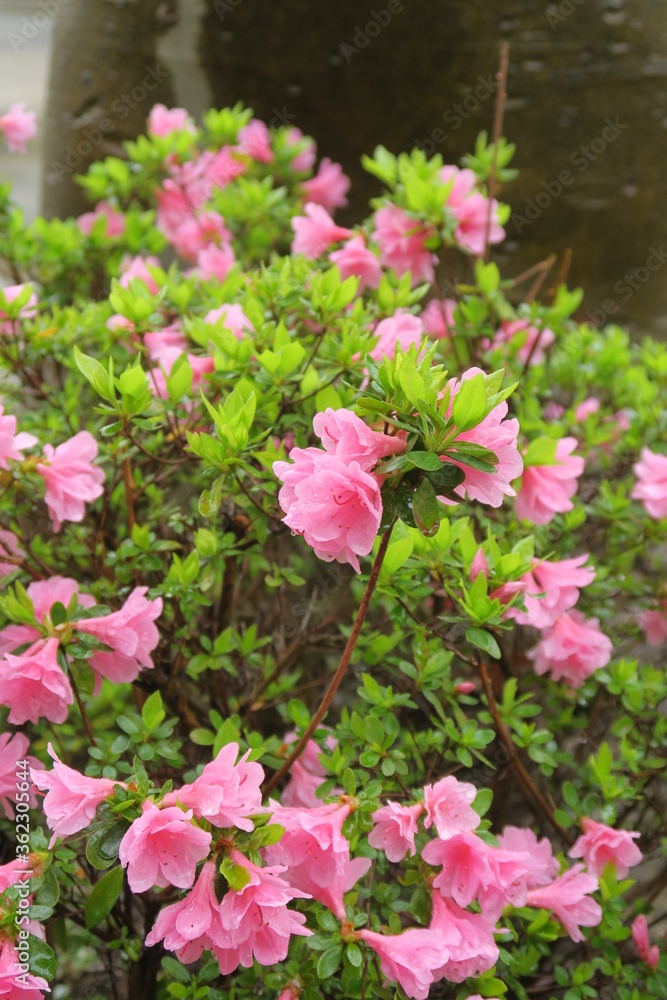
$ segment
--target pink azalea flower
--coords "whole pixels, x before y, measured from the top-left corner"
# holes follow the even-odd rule
[[[580,589],[590,584],[595,579],[595,568],[584,565],[589,557],[587,552],[577,557],[559,561],[535,561],[532,571],[520,578],[528,585],[524,595],[526,611],[510,608],[506,616],[514,618],[520,625],[527,625],[540,629],[552,626],[567,611],[574,607],[579,597]]]
[[[523,341],[517,351],[517,359],[524,364],[530,359],[531,366],[543,363],[546,357],[545,349],[555,341],[555,335],[551,329],[544,327],[537,327],[522,319],[510,321],[503,321],[492,342],[491,346],[495,348],[506,344],[510,344],[516,339]],[[533,350],[536,342],[538,346]]]
[[[0,134],[4,135],[9,151],[25,154],[26,150],[26,143],[35,136],[37,131],[36,122],[36,113],[32,111],[25,111],[25,103],[14,103],[4,116],[0,116]]]
[[[303,254],[309,258],[315,259],[319,257],[333,244],[346,239],[352,235],[351,230],[336,225],[331,217],[322,206],[309,202],[304,205],[305,215],[292,218],[292,227],[295,233],[291,249],[293,254]]]
[[[641,453],[641,460],[633,466],[636,481],[631,494],[632,498],[640,500],[648,514],[652,517],[659,520],[667,517],[667,456],[652,452],[647,448],[642,448]]]
[[[252,831],[255,826],[249,817],[263,811],[260,787],[264,777],[264,769],[257,763],[248,761],[249,751],[236,763],[240,747],[235,743],[229,743],[221,749],[214,760],[205,766],[201,774],[194,782],[166,795],[163,800],[163,806],[179,805],[192,808],[196,817],[206,819],[215,826],[223,828],[233,826],[246,831]]]
[[[18,324],[20,320],[34,318],[37,314],[38,296],[32,291],[27,302],[19,308],[17,319],[10,320],[7,310],[10,304],[22,294],[26,288],[32,288],[29,284],[23,283],[11,286],[0,287],[0,334],[13,335],[18,332]]]
[[[338,267],[342,281],[351,276],[360,278],[357,291],[360,295],[366,287],[375,288],[379,286],[382,276],[382,270],[379,259],[365,244],[363,236],[357,235],[346,242],[343,247],[330,253],[329,257],[332,263]]]
[[[199,250],[196,263],[196,272],[202,280],[215,280],[219,282],[224,281],[235,262],[235,256],[234,251],[230,243],[224,242],[220,245],[211,244]]]
[[[584,471],[584,458],[572,454],[577,445],[576,438],[564,437],[558,441],[556,452],[556,464],[549,466],[529,466],[524,469],[520,489],[515,502],[515,511],[519,519],[525,519],[534,524],[548,524],[556,513],[563,513],[574,509],[570,498],[576,493],[578,486],[577,479]]]
[[[21,876],[25,871],[25,863],[19,858],[17,858],[3,865],[0,865],[0,896],[8,888],[21,880]]]
[[[319,806],[323,803],[316,797],[316,790],[326,779],[328,773],[318,758],[323,749],[313,740],[309,740],[300,758],[294,762],[290,770],[290,779],[281,794],[281,804],[285,806],[310,808]],[[326,748],[332,752],[338,741],[330,734],[326,740]],[[288,733],[285,738],[285,743],[287,747],[297,739],[296,733]],[[332,794],[340,794],[335,789]]]
[[[394,269],[399,278],[409,270],[413,287],[421,281],[430,282],[434,279],[433,253],[425,247],[425,241],[432,235],[432,231],[417,220],[409,217],[399,208],[392,205],[378,210],[375,214],[375,229],[372,236],[380,246],[381,254],[380,259],[383,266]]]
[[[468,695],[475,691],[475,683],[470,681],[463,681],[455,685],[454,690],[454,694]]]
[[[163,137],[175,131],[188,131],[192,133],[196,131],[194,124],[189,117],[187,110],[183,108],[168,109],[164,104],[155,104],[150,112],[147,121],[147,128],[149,133],[157,137]]]
[[[242,307],[238,304],[228,304],[226,303],[207,312],[204,318],[204,322],[211,325],[215,325],[222,320],[222,327],[231,331],[238,340],[243,340],[248,332],[254,333],[254,326],[243,311]]]
[[[98,444],[88,431],[82,431],[55,448],[50,443],[44,446],[44,460],[37,464],[36,470],[43,477],[46,488],[45,499],[55,532],[59,531],[64,521],[80,522],[85,514],[85,503],[94,501],[103,494],[104,472],[92,463],[98,454]]]
[[[271,149],[270,134],[265,123],[257,119],[251,119],[249,123],[239,131],[238,142],[240,150],[258,162],[269,163],[275,158]]]
[[[650,946],[650,942],[647,923],[645,915],[641,914],[636,917],[631,926],[632,937],[636,947],[639,956],[652,970],[658,966],[660,955],[658,945]]]
[[[57,662],[58,639],[53,637],[45,640],[40,639],[18,656],[7,653],[0,665],[0,704],[10,707],[9,722],[16,725],[22,725],[29,720],[35,724],[43,717],[52,722],[61,723],[66,720],[68,707],[74,700],[69,681]]]
[[[216,867],[214,862],[206,861],[191,891],[181,900],[165,907],[160,911],[153,927],[146,939],[146,946],[151,948],[163,940],[165,949],[175,952],[181,962],[186,964],[199,960],[203,951],[212,949],[214,940],[223,940],[220,925],[220,905],[215,895],[214,886]]]
[[[0,735],[0,804],[9,820],[13,821],[15,817],[15,797],[17,790],[17,761],[27,760],[31,768],[40,769],[43,765],[34,757],[26,755],[29,748],[29,741],[25,734],[5,732]],[[36,808],[37,800],[32,786],[28,791],[28,805],[32,808]]]
[[[181,888],[189,888],[194,884],[197,863],[208,857],[212,835],[192,823],[192,809],[184,812],[176,806],[160,809],[150,800],[144,800],[141,817],[134,820],[120,843],[119,858],[121,865],[127,869],[128,882],[133,893],[141,893],[155,886],[164,887],[171,885]]]
[[[54,832],[48,849],[53,847],[57,839],[77,833],[89,826],[94,818],[98,806],[112,794],[116,783],[127,787],[122,783],[103,778],[99,779],[87,777],[62,763],[49,742],[47,749],[54,762],[52,770],[31,769],[32,780],[39,790],[47,792],[42,805],[49,828]]]
[[[445,202],[455,216],[457,227],[454,234],[457,242],[472,253],[479,255],[484,253],[489,212],[491,216],[488,239],[489,245],[503,241],[505,233],[498,220],[498,204],[495,198],[489,207],[489,199],[474,189],[477,182],[476,176],[472,170],[466,169],[461,170],[455,166],[444,166],[439,173],[444,183],[452,182],[452,186]]]
[[[376,344],[369,353],[374,360],[380,362],[385,355],[391,359],[395,355],[397,343],[401,345],[402,352],[406,353],[412,343],[419,347],[426,333],[420,318],[408,313],[397,312],[394,316],[386,318],[378,323],[373,332],[378,339]]]
[[[600,408],[600,401],[594,397],[588,397],[576,407],[574,415],[575,421],[580,422],[584,422],[588,416],[598,412]]]
[[[453,299],[442,300],[432,299],[422,311],[421,316],[425,332],[436,339],[448,339],[455,329],[454,310],[458,307],[457,301]]]
[[[544,407],[543,416],[545,421],[552,421],[559,420],[565,411],[564,407],[552,400]]]
[[[525,870],[522,877],[527,889],[535,888],[551,883],[559,873],[559,864],[557,859],[553,856],[551,843],[546,837],[539,840],[531,829],[507,826],[497,838],[499,849],[520,856]]]
[[[610,639],[600,631],[598,619],[594,618],[586,619],[582,613],[573,610],[556,621],[552,627],[545,630],[539,643],[527,655],[534,663],[534,670],[540,675],[549,672],[554,681],[564,679],[572,689],[580,687],[589,676],[609,662],[612,652],[612,644]]]
[[[229,856],[232,861],[246,869],[251,879],[240,891],[227,891],[220,907],[220,925],[224,943],[214,940],[213,951],[220,965],[222,975],[230,974],[240,965],[245,968],[252,967],[254,958],[262,966],[273,966],[287,957],[290,935],[309,936],[313,933],[303,926],[306,920],[305,915],[288,909],[287,904],[295,898],[308,898],[307,894],[292,887],[280,876],[285,870],[281,867],[258,867],[234,849]]]
[[[345,463],[335,454],[324,452],[316,448],[294,448],[290,453],[291,462],[279,461],[273,462],[273,472],[284,484],[279,493],[279,503],[286,515],[284,521],[296,534],[302,534],[317,556],[324,561],[348,562],[356,571],[360,572],[358,557],[370,553],[381,521],[382,509],[379,480],[356,462]]]
[[[43,977],[35,975],[29,971],[18,977],[21,966],[21,960],[17,946],[10,938],[6,937],[0,946],[0,996],[5,1000],[43,1000],[43,991],[50,992],[49,984]]]
[[[84,235],[89,235],[94,225],[101,218],[106,219],[105,236],[111,238],[124,235],[126,222],[124,214],[113,208],[113,206],[106,201],[101,201],[96,206],[94,211],[82,214],[78,217],[77,221],[79,228]]]
[[[470,579],[473,583],[480,572],[484,574],[485,577],[488,581],[489,575],[489,570],[488,561],[482,547],[479,547],[472,560],[470,570]]]
[[[313,429],[320,439],[326,452],[335,455],[344,462],[358,462],[361,468],[368,471],[384,457],[403,452],[406,444],[404,439],[376,431],[371,428],[352,411],[343,408],[336,410],[328,407],[326,411],[317,413],[313,419]]]
[[[148,269],[149,265],[156,268],[160,268],[160,262],[155,256],[149,256],[144,258],[139,255],[132,258],[126,257],[121,263],[121,275],[119,279],[120,285],[125,288],[129,288],[130,282],[136,279],[142,281],[145,285],[150,294],[155,295],[159,291],[159,287],[154,277]]]
[[[608,863],[612,863],[616,869],[619,880],[626,878],[630,869],[642,861],[642,852],[632,841],[641,835],[637,832],[614,829],[606,825],[585,817],[582,820],[583,833],[569,851],[569,856],[573,858],[583,858],[589,873],[594,876],[600,877]]]
[[[653,646],[658,646],[667,640],[667,599],[659,604],[658,609],[643,611],[639,617],[639,623],[645,635],[646,642]]]
[[[247,170],[247,164],[242,157],[237,156],[233,147],[225,146],[216,152],[207,149],[196,159],[172,166],[171,171],[175,182],[183,188],[191,211],[202,207],[212,196],[216,189],[224,187]]]
[[[432,913],[430,929],[449,938],[456,931],[460,936],[460,943],[451,949],[449,960],[445,964],[434,971],[434,980],[446,979],[451,982],[461,983],[468,978],[475,978],[492,968],[498,960],[499,952],[493,936],[494,925],[482,915],[468,912],[460,907],[451,899],[445,899],[440,892],[433,892],[431,896],[432,902]]]
[[[422,859],[433,866],[442,866],[442,870],[433,881],[433,887],[439,890],[445,897],[454,899],[460,906],[465,907],[480,896],[481,891],[493,883],[494,876],[489,863],[490,848],[478,837],[471,833],[459,833],[445,840],[441,839],[431,841],[426,844],[422,852]]]
[[[14,415],[4,414],[4,407],[0,403],[0,469],[9,470],[9,460],[21,462],[25,459],[21,452],[38,444],[38,439],[33,435],[26,432],[17,432],[17,420]]]
[[[424,789],[424,801],[426,813],[424,825],[427,829],[433,824],[440,838],[446,839],[460,833],[465,833],[475,830],[480,822],[480,815],[470,806],[477,796],[477,790],[474,785],[462,782],[450,775],[441,779],[433,785],[429,784]]]
[[[308,136],[304,147],[292,160],[291,165],[294,170],[300,172],[306,172],[311,170],[315,162],[316,156],[316,143]],[[296,127],[292,127],[287,134],[287,145],[289,149],[304,139],[303,133]]]
[[[552,911],[554,916],[563,926],[573,941],[577,942],[585,940],[580,928],[597,926],[602,918],[602,910],[598,903],[589,896],[598,889],[598,880],[583,872],[583,865],[578,864],[569,869],[548,886],[530,890],[527,895],[527,905]]]
[[[453,446],[458,442],[470,442],[483,446],[495,454],[498,461],[495,473],[479,471],[448,457],[442,460],[456,465],[464,471],[465,479],[454,491],[463,499],[475,500],[493,507],[501,506],[504,496],[516,496],[510,482],[521,474],[524,462],[517,448],[519,424],[515,418],[507,419],[508,405],[504,400],[492,409],[478,425],[457,435]],[[446,385],[450,392],[450,402],[446,416],[451,416],[454,399],[464,381],[482,372],[479,368],[473,367],[464,372],[460,381],[451,378]]]
[[[189,215],[176,229],[170,237],[170,243],[181,257],[190,262],[195,262],[200,252],[211,245],[228,244],[232,234],[226,227],[224,218],[217,212],[208,210]]]
[[[159,368],[152,368],[149,375],[149,387],[154,396],[161,398],[168,398],[167,380],[178,358],[184,353],[180,348],[165,347],[160,349]],[[186,352],[188,363],[192,371],[192,379],[191,386],[195,387],[203,382],[205,376],[213,372],[215,366],[213,357],[203,357]]]
[[[396,863],[402,861],[408,852],[412,858],[416,852],[414,839],[418,829],[418,818],[423,810],[423,805],[419,803],[405,807],[393,802],[388,801],[386,806],[380,808],[372,815],[375,825],[368,837],[369,844],[373,847],[384,852],[389,861]]]
[[[188,342],[179,326],[166,327],[159,331],[145,333],[142,338],[151,360],[161,363],[164,359],[168,365],[171,357],[170,352],[177,348],[179,355],[187,350]]]
[[[92,607],[96,602],[91,595],[81,592],[79,584],[74,579],[54,576],[46,580],[40,581],[34,581],[27,587],[27,592],[32,602],[37,622],[41,624],[49,617],[52,605],[57,602],[62,603],[66,608],[75,593],[77,594],[78,602],[84,608]]]
[[[350,185],[350,179],[343,173],[341,165],[325,157],[321,161],[317,174],[312,178],[302,183],[302,187],[306,194],[306,201],[321,205],[331,214],[338,207],[343,207],[347,205],[346,195]]]
[[[195,207],[181,186],[172,179],[168,178],[163,182],[162,186],[156,189],[155,194],[157,202],[157,227],[165,236],[170,244],[174,242],[182,225],[192,218],[195,211]]]
[[[392,982],[398,983],[409,997],[419,1000],[426,1000],[432,983],[441,978],[435,971],[446,965],[461,943],[461,935],[457,928],[452,925],[448,927],[410,929],[395,935],[377,933],[363,928],[359,936],[379,956],[381,972]]]

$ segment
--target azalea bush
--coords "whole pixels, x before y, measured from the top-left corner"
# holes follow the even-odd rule
[[[416,151],[395,156],[380,146],[363,164],[378,180],[368,219],[339,225],[349,182],[296,128],[269,129],[242,106],[208,113],[197,127],[184,110],[155,107],[141,136],[80,178],[92,208],[78,219],[25,222],[5,187],[0,193],[0,362],[2,374],[0,429],[0,835],[0,997],[146,1000],[440,997],[641,1000],[667,996],[667,960],[663,953],[665,698],[667,467],[667,351],[662,343],[576,322],[581,296],[545,261],[521,275],[501,275],[489,252],[501,240],[509,209],[497,200],[511,175],[512,145],[484,137],[459,167]],[[15,106],[0,127],[18,150],[35,129],[28,112]]]

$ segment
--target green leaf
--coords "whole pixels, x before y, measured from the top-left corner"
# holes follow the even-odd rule
[[[548,466],[556,464],[556,455],[558,440],[551,438],[541,437],[531,442],[524,456],[524,466]]]
[[[79,370],[102,398],[108,401],[113,401],[115,397],[113,386],[113,380],[108,371],[95,359],[84,354],[75,346],[73,349],[75,362]]]
[[[142,720],[149,733],[158,727],[160,723],[164,720],[166,713],[163,706],[161,695],[159,691],[154,691],[146,701],[142,709],[141,714]]]
[[[476,627],[467,628],[466,635],[466,639],[473,645],[487,653],[495,659],[500,659],[501,655],[500,649],[494,637],[488,632],[483,629]]]
[[[426,477],[420,482],[413,499],[412,511],[417,528],[426,536],[430,536],[436,533],[439,525],[440,515],[440,509],[433,485]]]
[[[114,821],[97,829],[88,840],[86,847],[86,856],[91,865],[98,870],[103,870],[110,867],[118,857],[118,851],[120,843],[129,826],[126,821]]]
[[[85,907],[85,921],[87,929],[92,929],[108,916],[120,894],[123,884],[124,871],[122,867],[118,866],[102,876],[93,888]]]
[[[251,880],[251,875],[249,870],[242,865],[237,864],[228,857],[225,857],[220,865],[219,871],[224,877],[232,890],[237,892],[243,889]]]
[[[353,942],[347,945],[346,956],[351,965],[356,968],[360,968],[363,963],[363,957],[360,948],[356,943]]]
[[[28,962],[30,971],[33,975],[42,977],[47,980],[51,980],[55,976],[57,969],[57,963],[55,955],[53,951],[48,944],[32,934],[28,936],[27,949],[29,956]]]
[[[474,427],[483,419],[486,411],[486,391],[483,374],[479,373],[470,378],[463,381],[454,399],[452,413],[458,433],[461,433]]]
[[[420,451],[412,451],[405,456],[414,466],[422,470],[432,472],[436,472],[440,471],[442,464],[438,456],[430,452]]]
[[[465,481],[465,471],[449,462],[439,462],[439,468],[435,471],[426,473],[426,478],[431,482],[435,489],[437,495],[441,495],[450,498],[455,495],[457,500],[461,500],[458,495],[454,494],[454,490]]]
[[[338,944],[330,947],[325,950],[320,957],[317,964],[317,974],[320,979],[326,979],[331,977],[338,968],[342,959],[343,949],[343,944]]]

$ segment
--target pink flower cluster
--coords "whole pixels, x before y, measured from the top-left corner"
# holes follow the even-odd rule
[[[75,580],[55,576],[45,581],[35,581],[28,586],[27,593],[33,604],[36,625],[9,625],[0,631],[0,703],[10,708],[9,721],[20,726],[29,720],[36,723],[41,717],[60,724],[67,718],[68,708],[73,702],[73,692],[68,678],[62,668],[59,655],[79,633],[93,636],[110,650],[96,649],[87,661],[95,674],[98,691],[105,676],[115,683],[135,681],[141,668],[154,666],[150,654],[160,639],[154,622],[162,610],[162,599],[146,599],[147,588],[135,588],[119,611],[100,617],[79,619],[69,624],[54,626],[50,619],[51,607],[57,602],[67,607],[73,595],[77,595],[78,603],[86,610],[96,604],[91,596],[81,591]],[[27,643],[29,648],[18,654],[12,652]]]
[[[647,448],[643,448],[641,452],[641,460],[634,465],[633,470],[637,478],[631,496],[641,501],[646,511],[651,517],[659,520],[667,517],[667,456],[656,453]]]
[[[456,225],[454,236],[457,243],[475,255],[483,254],[487,243],[494,244],[502,241],[505,235],[498,218],[498,204],[495,199],[490,203],[488,198],[476,190],[478,182],[475,173],[469,169],[460,169],[455,166],[444,166],[439,173],[444,184],[451,185],[445,202],[446,206],[452,211]]]
[[[36,115],[34,111],[26,111],[24,103],[16,103],[10,107],[8,112],[0,117],[0,132],[4,137],[10,152],[24,154],[26,150],[26,143],[36,135]]]
[[[564,437],[558,441],[556,452],[556,464],[528,466],[524,469],[520,489],[515,502],[515,509],[517,517],[539,525],[548,524],[556,513],[564,513],[573,509],[571,498],[576,492],[578,487],[577,480],[584,470],[584,458],[572,454],[577,445],[576,438]]]

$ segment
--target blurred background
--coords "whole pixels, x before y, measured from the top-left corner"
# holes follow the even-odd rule
[[[361,170],[360,156],[381,142],[394,153],[417,145],[453,164],[472,148],[478,131],[492,129],[499,47],[503,39],[511,43],[504,134],[518,146],[514,163],[521,175],[500,193],[513,209],[499,255],[512,275],[551,254],[573,249],[568,284],[583,286],[586,295],[578,317],[600,325],[613,321],[659,335],[667,331],[667,24],[662,3],[655,0],[564,0],[550,4],[520,0],[339,0],[334,5],[302,0],[269,3],[264,0],[0,0],[0,112],[19,99],[37,111],[40,131],[26,158],[0,154],[0,176],[13,181],[15,197],[30,216],[79,214],[87,206],[73,179],[91,160],[122,153],[122,141],[139,133],[154,102],[185,107],[197,118],[205,108],[243,101],[268,123],[296,125],[317,140],[320,153],[340,162],[353,181],[348,218],[364,215],[368,198],[379,193],[378,182]]]

